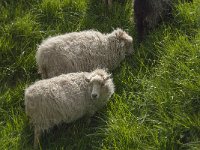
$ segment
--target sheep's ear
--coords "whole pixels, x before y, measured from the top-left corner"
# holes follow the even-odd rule
[[[124,31],[120,29],[117,29],[115,32],[115,34],[118,39],[122,39],[123,37]]]
[[[90,82],[90,79],[89,78],[85,78],[86,82]]]
[[[90,82],[90,77],[86,76],[85,77],[86,82]]]
[[[116,34],[116,37],[121,40],[125,41],[127,43],[132,43],[133,41],[132,37],[130,36],[124,31],[120,29],[118,29],[115,34]]]
[[[112,75],[110,74],[104,78],[104,82],[105,81],[111,78]]]

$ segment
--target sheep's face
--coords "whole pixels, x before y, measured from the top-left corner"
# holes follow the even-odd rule
[[[133,46],[132,42],[128,41],[125,41],[125,43],[126,55],[130,55],[133,54],[133,50],[134,52],[133,47]]]
[[[101,75],[96,75],[86,80],[88,81],[90,85],[91,99],[94,100],[98,100],[100,98],[101,94],[102,91],[104,86],[105,86],[106,81],[110,78],[110,75],[106,77],[102,77]]]
[[[124,33],[120,33],[122,34],[121,37],[121,42],[123,46],[123,47],[125,50],[125,54],[127,55],[131,55],[133,52],[133,46],[132,42],[133,42],[131,35],[130,37],[126,32],[122,32]]]
[[[104,82],[102,77],[98,75],[95,76],[90,79],[91,91],[91,98],[94,100],[98,99],[100,95],[102,86],[104,85]]]
[[[118,29],[114,31],[115,33],[115,35],[120,42],[121,47],[124,51],[125,49],[125,53],[126,55],[130,55],[132,54],[134,50],[133,49],[133,40],[131,36],[129,35],[124,31],[120,29]]]

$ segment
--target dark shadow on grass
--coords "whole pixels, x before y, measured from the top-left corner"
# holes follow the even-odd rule
[[[66,150],[82,150],[95,149],[100,147],[104,136],[100,129],[101,128],[105,128],[106,124],[106,117],[103,113],[104,109],[91,118],[91,122],[88,124],[86,119],[84,118],[78,120],[70,124],[62,123],[57,126],[55,126],[47,132],[44,132],[41,137],[40,142],[40,148],[43,150],[68,149]],[[29,124],[27,120],[27,123],[23,130],[21,134],[21,138],[19,144],[20,146],[21,144],[21,149],[32,149],[33,145],[34,135],[33,136],[34,131],[33,127]]]

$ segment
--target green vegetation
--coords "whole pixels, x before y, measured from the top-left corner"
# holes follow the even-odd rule
[[[200,149],[200,0],[193,0],[193,3],[181,3],[177,5],[174,11],[174,18],[166,22],[159,25],[157,29],[151,31],[144,42],[139,45],[134,39],[134,46],[135,52],[132,56],[127,58],[113,73],[114,80],[116,87],[116,92],[107,107],[93,117],[90,126],[82,119],[69,125],[63,124],[53,129],[48,133],[44,134],[41,141],[41,149],[75,149],[79,150],[100,149],[107,150],[114,149],[118,150],[141,149],[147,150],[152,149],[184,149]],[[46,37],[67,32],[77,31],[89,29],[94,29],[104,32],[109,32],[118,27],[125,29],[135,40],[135,32],[131,2],[130,0],[123,6],[115,2],[113,6],[109,11],[100,0],[5,0],[0,2],[0,84],[0,150],[13,149],[32,149],[33,143],[33,130],[29,123],[24,111],[24,88],[41,77],[37,74],[37,69],[35,61],[35,54],[38,44]]]

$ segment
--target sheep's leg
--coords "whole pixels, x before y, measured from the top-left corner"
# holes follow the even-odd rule
[[[86,123],[88,126],[91,122],[91,117],[94,116],[95,112],[96,111],[90,111],[90,113],[89,111],[85,117]]]
[[[112,0],[104,0],[104,3],[110,7],[112,6]]]
[[[112,0],[108,0],[108,6],[111,7],[112,5]]]
[[[35,128],[34,133],[34,149],[37,149],[38,148],[39,140],[41,134],[41,130],[39,128]]]

